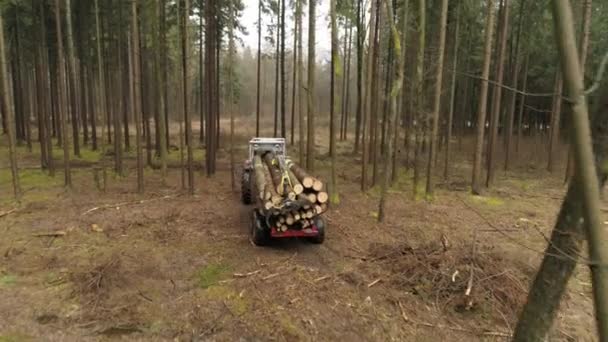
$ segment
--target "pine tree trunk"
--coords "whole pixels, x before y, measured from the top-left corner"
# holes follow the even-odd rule
[[[260,86],[261,80],[261,66],[262,50],[261,52],[262,36],[261,34],[262,30],[262,0],[258,0],[258,21],[257,26],[258,40],[257,63],[257,70],[256,79],[257,83],[256,92],[256,137],[260,137],[260,120],[261,90]],[[295,0],[298,1],[297,6],[301,6],[301,0]],[[300,158],[300,162],[302,162],[302,158]]]
[[[605,264],[607,260],[606,233],[601,224],[600,215],[600,184],[596,171],[608,155],[605,142],[607,132],[605,122],[595,121],[591,132],[584,88],[582,69],[575,45],[573,14],[568,0],[553,0],[553,11],[556,30],[556,38],[561,58],[561,68],[564,79],[565,91],[569,99],[574,99],[572,105],[572,142],[577,169],[563,203],[542,263],[529,292],[528,300],[521,313],[514,334],[514,341],[544,340],[553,323],[562,296],[576,265],[578,256],[581,252],[584,230],[589,246],[589,258],[596,266],[590,265],[592,278],[596,317],[600,340],[607,340],[608,334],[606,295],[607,282],[606,270],[596,264]],[[600,103],[598,114],[605,111],[608,97],[605,91]],[[594,148],[596,153],[593,157]]]
[[[80,144],[78,119],[80,116],[80,109],[79,102],[77,68],[76,70],[77,62],[74,49],[73,36],[71,6],[71,0],[65,0],[66,10],[67,38],[69,85],[70,101],[70,108],[72,124],[73,147],[75,156],[80,157]]]
[[[206,2],[205,11],[205,21],[206,25],[205,42],[205,83],[208,95],[207,108],[207,127],[206,162],[207,177],[215,174],[215,158],[218,142],[218,121],[219,117],[218,112],[218,95],[217,91],[216,66],[216,53],[217,45],[216,36],[217,32],[216,4],[216,0],[210,0]]]
[[[551,117],[549,143],[548,150],[548,154],[547,171],[551,173],[554,171],[555,161],[557,154],[556,150],[559,145],[560,121],[562,101],[563,80],[558,70],[558,74],[556,75],[555,88],[555,93],[553,101],[552,115]]]
[[[299,32],[297,38],[297,53],[298,57],[297,62],[297,66],[298,94],[298,115],[299,125],[298,129],[299,137],[299,161],[300,165],[305,165],[306,146],[305,137],[305,129],[306,131],[305,122],[305,95],[306,89],[303,76],[303,27],[302,23],[303,7],[302,0],[296,0],[296,19]]]
[[[472,176],[472,193],[477,195],[481,194],[481,167],[482,163],[484,139],[486,116],[486,112],[488,96],[488,81],[491,59],[493,31],[494,29],[494,0],[487,0],[487,11],[485,32],[484,55],[484,60],[482,69],[481,84],[479,92],[479,102],[477,114],[477,133]]]
[[[357,90],[356,107],[355,139],[354,153],[357,154],[359,151],[359,144],[361,137],[362,114],[363,110],[363,96],[364,98],[363,89],[363,46],[365,35],[362,14],[362,0],[357,0],[357,13],[356,20],[357,34],[356,38],[357,42],[356,44],[357,52],[357,82],[356,86]]]
[[[297,44],[299,31],[298,22],[299,21],[295,20],[294,25],[294,38],[293,53],[292,76],[292,99],[291,106],[290,135],[290,142],[292,146],[295,144],[295,117],[297,97],[297,86],[298,82],[297,73],[297,67],[298,55]],[[297,12],[293,14],[297,17]]]
[[[390,100],[391,102],[387,136],[387,155],[391,156],[393,152],[394,144],[396,140],[392,138],[398,131],[396,122],[397,118],[397,98],[401,91],[403,82],[404,68],[404,58],[405,54],[401,53],[399,42],[400,36],[394,20],[393,9],[390,0],[384,0],[389,26],[392,32],[390,36],[394,41],[394,45],[397,47],[395,52],[397,73],[390,92]],[[384,165],[384,180],[382,188],[378,214],[378,221],[383,223],[385,216],[385,205],[387,192],[390,185],[391,177],[390,173],[391,167],[387,161]],[[407,17],[408,13],[409,1],[405,0],[402,9],[402,34],[406,34],[408,26]],[[447,0],[443,0],[445,3],[447,8]],[[396,161],[393,158],[393,163]]]
[[[495,160],[498,135],[498,130],[500,119],[500,115],[502,104],[502,86],[495,85],[492,102],[490,135],[489,136],[487,154],[487,170],[486,187],[490,187],[490,186],[494,179]],[[496,82],[501,85],[503,84],[504,74],[504,68],[506,56],[506,51],[508,38],[509,20],[509,0],[502,0],[503,2],[501,26],[500,39],[497,55],[497,73]]]
[[[316,0],[309,0],[308,51],[308,86],[307,93],[308,99],[307,104],[308,131],[307,129],[307,154],[306,167],[310,173],[314,173],[315,169],[315,123],[314,121],[316,109],[315,96],[315,67],[316,63],[315,46],[316,42],[315,38],[316,18]]]
[[[337,188],[336,163],[336,126],[336,120],[335,116],[338,111],[337,107],[339,102],[336,95],[336,67],[339,63],[338,38],[338,28],[336,20],[336,0],[330,0],[331,34],[331,65],[330,88],[330,145],[331,167],[331,171],[329,188],[330,200],[331,204],[339,204],[339,194]]]
[[[97,88],[98,92],[97,108],[101,114],[101,137],[102,153],[105,149],[107,142],[105,136],[105,125],[107,114],[106,104],[105,81],[104,62],[101,43],[103,39],[101,33],[100,14],[98,0],[95,0],[95,11],[96,33],[96,45],[98,77],[98,84]]]
[[[433,175],[433,167],[437,150],[437,139],[440,115],[441,103],[441,94],[443,82],[443,72],[444,56],[446,36],[447,17],[448,5],[448,0],[442,0],[440,26],[437,69],[436,74],[434,94],[434,101],[432,119],[432,128],[429,155],[427,167],[426,196],[433,196],[434,184],[432,177]]]
[[[182,32],[181,37],[182,59],[182,69],[183,107],[185,122],[185,127],[187,154],[188,187],[190,195],[194,195],[194,186],[193,153],[192,128],[189,110],[189,100],[188,96],[189,92],[188,69],[189,44],[188,37],[189,9],[189,0],[184,0],[184,5],[182,17]]]
[[[280,42],[281,46],[280,50],[280,64],[281,100],[280,104],[281,106],[281,137],[286,138],[286,84],[285,61],[285,44],[286,40],[285,29],[285,17],[286,7],[285,2],[288,0],[280,0],[281,6],[281,31],[280,29],[281,35]]]
[[[374,66],[374,62],[373,55],[376,54],[376,47],[374,43],[375,38],[375,34],[377,6],[377,1],[373,0],[371,1],[370,22],[369,26],[370,31],[368,47],[366,71],[366,84],[363,102],[362,103],[365,107],[362,112],[361,144],[362,148],[362,162],[361,185],[361,190],[365,192],[368,188],[368,166],[371,144],[371,139],[368,139],[368,131],[371,131],[370,126],[373,107],[371,99],[374,88],[371,82]]]
[[[452,67],[450,99],[448,117],[446,131],[446,142],[444,158],[444,167],[443,178],[447,181],[449,177],[449,173],[451,149],[451,145],[453,126],[454,111],[456,102],[456,94],[457,72],[459,52],[459,47],[460,39],[459,35],[460,25],[460,13],[461,9],[460,5],[457,5],[454,34],[454,45]]]
[[[166,124],[165,111],[166,104],[163,94],[165,87],[163,83],[164,81],[161,69],[161,56],[163,48],[161,34],[161,21],[164,19],[162,15],[162,9],[165,5],[164,0],[155,0],[155,15],[157,19],[155,29],[155,40],[157,45],[154,53],[155,75],[157,91],[158,111],[159,115],[158,126],[156,130],[160,132],[159,137],[159,151],[161,167],[161,176],[164,182],[166,181],[167,173],[167,144],[166,139],[167,137],[165,133],[166,129],[165,124]]]
[[[1,85],[2,91],[2,111],[6,124],[6,132],[8,140],[9,152],[9,158],[12,178],[13,192],[16,200],[20,202],[21,196],[21,189],[19,179],[16,150],[14,112],[14,108],[11,102],[9,88],[10,87],[9,76],[7,68],[7,57],[4,32],[4,24],[1,12],[0,14],[0,76],[2,81]]]
[[[424,64],[425,44],[426,10],[426,0],[419,0],[418,4],[419,10],[418,35],[418,46],[416,62],[416,70],[415,85],[416,93],[414,98],[415,100],[415,112],[414,117],[417,123],[415,130],[414,163],[413,196],[415,200],[418,193],[418,186],[420,175],[420,159],[421,149],[420,142],[422,134],[422,122],[424,119]]]
[[[67,109],[67,97],[66,95],[67,85],[65,73],[66,68],[65,64],[63,44],[63,38],[61,21],[59,0],[55,0],[54,6],[55,12],[56,29],[57,39],[58,80],[57,88],[58,92],[59,115],[60,129],[62,133],[63,160],[64,168],[64,185],[69,188],[71,188],[71,179],[69,143],[67,125],[67,120],[65,116]]]
[[[136,131],[135,140],[136,138],[137,172],[137,190],[141,195],[144,191],[144,184],[143,155],[142,136],[141,132],[142,128],[142,113],[141,78],[140,55],[139,29],[138,18],[137,0],[132,0],[131,9],[132,14],[131,19],[131,33],[132,37],[130,42],[131,46],[130,69],[132,93],[132,105],[134,112]]]

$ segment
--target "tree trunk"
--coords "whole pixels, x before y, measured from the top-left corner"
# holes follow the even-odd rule
[[[365,35],[362,14],[362,0],[357,0],[357,15],[356,19],[357,33],[356,39],[357,57],[357,82],[356,86],[357,90],[356,107],[355,139],[354,153],[357,154],[359,151],[359,144],[361,137],[361,132],[363,104],[363,62],[363,46]]]
[[[256,137],[260,137],[260,112],[261,90],[260,86],[261,76],[261,66],[262,50],[261,52],[262,36],[261,34],[262,30],[262,0],[258,0],[258,21],[257,25],[258,37],[257,65],[257,72],[256,79],[257,77],[256,98]],[[301,0],[297,0],[297,6],[300,5]],[[302,157],[300,161],[302,163]]]
[[[299,86],[298,93],[298,115],[299,125],[298,129],[299,137],[299,161],[300,165],[305,165],[305,150],[306,146],[305,139],[305,120],[304,116],[305,104],[305,95],[306,89],[303,77],[303,29],[302,14],[303,16],[302,0],[296,0],[296,19],[299,32],[297,38],[297,53],[298,57],[297,62],[297,78]]]
[[[141,129],[142,131],[142,114],[141,79],[140,52],[139,31],[137,6],[139,1],[133,0],[131,8],[132,13],[131,24],[131,35],[132,33],[131,44],[130,73],[132,77],[132,85],[131,83],[133,97],[132,100],[135,120],[136,132],[135,140],[136,138],[137,172],[137,187],[138,193],[142,194],[144,191],[143,151]]]
[[[55,12],[56,29],[57,39],[58,80],[57,88],[58,92],[59,115],[60,129],[62,133],[63,160],[64,166],[64,185],[69,188],[71,188],[71,179],[69,143],[67,125],[67,120],[65,116],[67,105],[67,99],[66,95],[67,85],[65,73],[66,67],[64,57],[63,40],[60,10],[59,0],[55,0],[54,6]]]
[[[554,171],[555,163],[556,156],[558,151],[556,151],[559,145],[560,121],[562,101],[563,80],[558,70],[555,82],[555,93],[553,103],[549,141],[548,154],[547,171],[551,173]]]
[[[444,158],[444,167],[443,178],[447,181],[449,177],[450,156],[451,150],[451,144],[453,128],[453,121],[456,98],[457,69],[458,65],[459,44],[460,40],[459,34],[460,22],[460,13],[461,9],[460,5],[457,5],[454,34],[454,45],[452,67],[450,99],[448,117],[446,131],[446,142]]]
[[[585,77],[586,63],[588,55],[589,44],[590,38],[591,24],[592,6],[592,0],[584,0],[583,5],[583,14],[581,34],[580,45],[580,59],[581,69],[583,77],[583,82]],[[572,154],[573,153],[572,148],[568,148],[568,152],[567,165],[565,179],[566,182],[572,177],[574,169]]]
[[[298,53],[297,44],[299,31],[298,22],[299,21],[295,20],[294,27],[294,42],[293,49],[292,80],[292,91],[291,114],[291,118],[290,125],[291,127],[290,142],[292,146],[295,144],[295,117],[297,97],[297,90],[298,78],[297,69]],[[294,13],[295,17],[297,17],[297,13]],[[295,11],[297,12],[297,3]]]
[[[71,0],[66,0],[65,4],[66,6],[67,41],[68,55],[69,88],[70,98],[70,108],[72,124],[73,147],[75,156],[80,157],[80,144],[78,119],[80,116],[80,109],[79,102],[77,68],[77,62],[75,54],[73,39],[72,19],[71,10]]]
[[[390,94],[391,107],[390,110],[387,139],[387,156],[391,156],[393,152],[394,142],[393,135],[397,133],[397,97],[400,93],[403,81],[404,67],[404,55],[400,50],[399,33],[394,20],[393,9],[390,0],[384,0],[389,26],[392,32],[390,36],[394,40],[395,52],[397,63],[396,67],[397,74],[394,80]],[[385,216],[385,210],[386,196],[391,178],[390,172],[391,168],[388,161],[384,165],[384,180],[382,188],[378,214],[378,221],[383,223]],[[408,24],[407,20],[409,1],[405,0],[402,11],[402,34],[406,34],[408,28]],[[445,11],[447,13],[447,0],[443,0]],[[393,158],[393,163],[396,161]]]
[[[167,137],[165,133],[166,129],[165,107],[167,106],[163,94],[165,86],[161,68],[161,56],[163,48],[161,33],[161,20],[163,22],[162,9],[165,5],[165,0],[155,0],[155,15],[157,19],[155,29],[155,41],[157,42],[157,46],[154,52],[154,60],[157,85],[156,83],[159,118],[158,122],[159,126],[155,129],[160,132],[159,137],[159,151],[161,167],[161,176],[163,180],[163,184],[166,180],[167,174]]]
[[[218,105],[217,81],[216,76],[216,51],[217,47],[216,35],[217,33],[216,0],[210,0],[206,2],[205,11],[205,21],[206,25],[205,38],[205,74],[207,94],[207,127],[206,164],[207,176],[215,175],[215,164],[218,141],[218,132],[217,128],[219,124]]]
[[[101,44],[103,39],[101,33],[100,14],[98,0],[95,0],[94,4],[95,6],[96,37],[96,45],[98,77],[98,94],[97,107],[101,115],[101,138],[102,152],[105,152],[105,146],[107,143],[105,133],[105,125],[107,114],[106,104],[105,81],[104,62]]]
[[[315,167],[314,161],[315,157],[315,127],[314,118],[316,109],[315,98],[315,68],[316,62],[315,49],[316,7],[316,0],[309,0],[308,51],[308,85],[307,90],[308,94],[307,109],[308,126],[307,135],[307,158],[306,167],[309,172],[315,172]]]
[[[500,116],[502,104],[502,87],[504,76],[504,68],[506,56],[506,51],[509,32],[509,0],[502,0],[503,2],[501,26],[500,39],[497,55],[497,73],[496,82],[500,85],[495,85],[492,102],[491,121],[491,129],[488,142],[487,157],[487,171],[486,186],[489,188],[494,179],[494,168],[496,152],[496,148],[498,137],[498,129],[500,120]]]
[[[335,131],[337,107],[339,102],[336,95],[336,67],[339,63],[338,38],[338,28],[336,20],[336,0],[330,0],[331,34],[331,65],[330,88],[330,145],[331,167],[330,185],[329,189],[331,201],[332,204],[339,204],[339,194],[337,188],[336,165],[336,129]]]
[[[419,0],[419,6],[418,41],[419,45],[417,50],[416,67],[415,87],[416,91],[415,97],[415,119],[417,123],[415,130],[414,164],[413,194],[413,198],[416,199],[418,193],[418,189],[420,166],[420,143],[422,132],[422,123],[424,120],[424,66],[425,44],[426,22],[426,0]]]
[[[9,76],[7,66],[4,31],[4,21],[0,12],[0,72],[2,91],[2,111],[6,124],[6,132],[8,140],[10,165],[12,178],[13,192],[16,200],[20,202],[21,196],[21,191],[17,163],[15,133],[14,110],[11,102],[9,88],[10,87]]]
[[[281,14],[281,22],[280,24],[281,28],[280,33],[281,31],[280,45],[281,43],[280,62],[280,68],[281,98],[280,102],[281,108],[281,137],[286,138],[286,85],[285,62],[285,43],[286,39],[285,30],[285,17],[286,7],[285,2],[288,0],[280,0],[281,6],[280,10]]]
[[[188,33],[189,13],[189,0],[184,0],[183,14],[179,13],[182,17],[181,37],[182,63],[182,82],[183,98],[182,96],[185,125],[185,132],[187,155],[188,190],[190,195],[194,195],[194,186],[193,153],[192,125],[190,117],[189,106],[189,92],[188,69],[189,47]]]
[[[479,103],[477,117],[477,133],[472,176],[472,193],[477,195],[481,194],[481,168],[483,153],[484,138],[486,117],[486,113],[488,93],[488,81],[491,59],[493,31],[494,29],[494,0],[487,0],[487,12],[485,32],[484,55],[484,60],[482,69],[481,84],[479,94]]]
[[[433,173],[433,166],[437,150],[437,139],[441,105],[441,93],[443,82],[443,73],[444,55],[446,35],[448,4],[448,0],[442,0],[439,41],[437,69],[435,82],[434,97],[433,120],[431,137],[429,153],[429,157],[427,165],[427,169],[426,196],[433,196],[434,184],[432,179]]]
[[[592,277],[596,316],[600,341],[608,338],[606,295],[606,270],[596,265],[606,263],[606,233],[602,230],[600,218],[599,199],[600,184],[598,180],[596,170],[608,154],[605,142],[608,134],[604,119],[594,122],[593,145],[592,149],[591,133],[584,89],[581,64],[576,50],[572,12],[568,0],[552,0],[557,42],[560,50],[562,69],[567,96],[573,100],[572,131],[574,154],[576,161],[576,175],[570,185],[562,206],[542,263],[530,290],[527,302],[523,309],[514,333],[514,341],[544,340],[557,313],[559,301],[565,290],[569,279],[572,275],[582,248],[583,228],[589,244],[589,258],[596,266],[590,265]],[[599,107],[604,113],[608,100],[605,90]],[[597,153],[594,159],[593,150]]]
[[[370,81],[371,80],[374,67],[372,56],[376,53],[375,50],[376,46],[374,45],[375,33],[374,27],[376,26],[377,1],[373,0],[371,1],[370,22],[369,26],[370,30],[370,37],[366,62],[366,81],[367,85],[365,88],[364,98],[362,103],[365,107],[362,112],[361,144],[362,148],[362,163],[361,186],[361,190],[365,192],[368,188],[368,164],[371,142],[368,138],[368,131],[370,126],[372,107],[371,96],[374,89]]]

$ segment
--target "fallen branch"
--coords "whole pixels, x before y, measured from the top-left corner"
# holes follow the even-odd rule
[[[83,213],[81,215],[85,215],[98,210],[112,208],[119,208],[122,206],[126,206],[130,205],[141,204],[154,201],[166,199],[175,197],[178,195],[167,195],[162,197],[150,199],[148,200],[142,200],[127,202],[118,203],[112,204],[108,204],[96,207],[89,209]]]
[[[509,333],[492,331],[478,331],[457,327],[450,326],[439,324],[435,324],[410,320],[405,313],[403,306],[399,300],[398,305],[401,312],[401,316],[404,322],[408,323],[427,327],[432,328],[449,330],[461,332],[479,336],[489,336],[498,337],[511,338],[513,334]]]
[[[2,212],[0,212],[0,218],[6,216],[7,216],[12,213],[16,211],[18,209],[14,208],[8,211]]]
[[[32,235],[35,237],[59,237],[64,236],[67,234],[66,231],[60,230],[58,231],[50,232],[38,233]]]
[[[243,278],[251,276],[257,274],[261,272],[261,268],[260,270],[258,270],[246,273],[234,273],[233,276],[237,278]]]
[[[375,280],[367,285],[368,288],[370,288],[378,283],[383,279],[379,278]]]

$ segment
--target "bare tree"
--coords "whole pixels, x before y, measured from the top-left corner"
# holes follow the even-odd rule
[[[139,29],[138,18],[138,9],[137,11],[138,0],[132,0],[131,7],[132,14],[131,19],[131,32],[132,36],[131,41],[131,69],[131,84],[133,95],[132,103],[135,119],[136,131],[137,167],[137,189],[140,194],[144,192],[143,150],[141,130],[142,116],[141,78],[140,55]]]
[[[65,116],[67,105],[67,98],[66,94],[67,88],[67,84],[65,72],[66,70],[64,54],[62,29],[59,0],[55,0],[55,15],[57,39],[58,80],[58,84],[57,88],[58,94],[59,119],[63,151],[64,175],[64,183],[66,187],[72,187],[71,179],[69,141],[67,126],[67,120]]]
[[[314,172],[315,167],[314,163],[315,155],[315,124],[314,119],[316,110],[315,95],[315,46],[316,42],[315,38],[316,16],[316,0],[309,0],[308,51],[308,85],[307,94],[308,92],[307,111],[308,126],[307,133],[307,159],[306,166],[309,172]]]
[[[433,193],[434,184],[432,179],[434,162],[437,151],[437,140],[441,103],[441,94],[443,82],[443,72],[444,56],[446,35],[448,4],[448,0],[442,0],[441,11],[438,52],[438,56],[433,103],[432,124],[432,128],[429,155],[427,167],[426,195],[432,197]]]
[[[5,119],[6,127],[6,131],[9,147],[9,157],[12,177],[12,181],[14,196],[18,202],[21,198],[21,190],[20,186],[17,162],[16,150],[14,114],[9,91],[10,83],[8,78],[9,76],[7,66],[4,32],[4,24],[1,12],[0,15],[0,76],[2,81],[1,85],[2,91],[2,102],[1,100],[3,118]]]
[[[487,12],[485,32],[484,57],[479,95],[479,103],[477,115],[477,133],[472,176],[472,190],[473,194],[481,194],[481,167],[484,141],[488,88],[488,79],[489,75],[492,49],[492,42],[494,27],[494,0],[487,0]]]

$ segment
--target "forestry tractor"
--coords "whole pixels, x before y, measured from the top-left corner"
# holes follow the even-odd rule
[[[310,175],[287,158],[285,138],[264,138],[258,137],[250,140],[248,158],[244,163],[241,184],[241,194],[242,202],[247,205],[254,205],[251,215],[250,228],[251,241],[258,246],[266,245],[273,239],[294,237],[306,239],[313,243],[320,244],[324,241],[326,224],[324,220],[320,215],[326,211],[328,198],[327,192],[323,191],[323,183]]]

